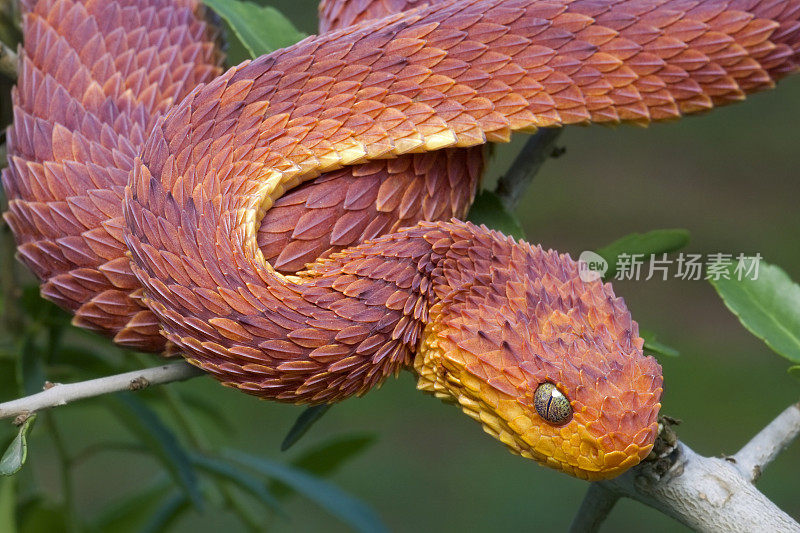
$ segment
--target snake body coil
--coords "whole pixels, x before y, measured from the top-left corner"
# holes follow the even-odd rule
[[[800,58],[800,0],[468,0],[437,2],[322,2],[323,29],[340,28],[222,72],[213,34],[194,1],[39,0],[29,5],[4,185],[11,204],[6,217],[18,240],[20,257],[44,282],[42,294],[75,313],[76,324],[112,335],[120,344],[157,351],[168,346],[225,383],[261,397],[292,402],[331,402],[368,391],[390,374],[413,366],[422,389],[458,404],[513,451],[584,479],[616,476],[648,455],[655,439],[662,386],[661,369],[652,357],[644,357],[636,323],[608,284],[581,281],[573,259],[458,220],[472,202],[482,163],[479,144],[507,141],[512,132],[573,123],[642,123],[675,118],[738,100],[797,69]]]

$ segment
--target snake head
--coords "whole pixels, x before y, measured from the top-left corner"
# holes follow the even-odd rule
[[[486,431],[507,445],[513,452],[583,479],[594,480],[614,477],[640,462],[650,452],[657,434],[657,420],[663,383],[661,368],[654,358],[642,356],[643,340],[622,299],[615,296],[610,284],[580,279],[577,263],[567,255],[561,255],[472,226],[476,231],[468,247],[455,247],[461,251],[442,262],[443,289],[438,302],[433,307],[414,362],[419,388],[460,405],[465,413],[482,423]]]

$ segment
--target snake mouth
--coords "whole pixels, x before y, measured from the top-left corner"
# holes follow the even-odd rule
[[[461,372],[450,363],[463,355],[441,350],[442,343],[427,338],[415,358],[414,367],[418,377],[418,389],[432,394],[446,402],[456,404],[469,416],[480,423],[485,431],[504,444],[512,453],[534,460],[540,464],[588,481],[595,481],[616,477],[637,464],[649,454],[657,434],[657,415],[661,403],[646,406],[646,416],[650,421],[632,435],[618,430],[609,432],[591,415],[592,411],[576,401],[570,402],[576,412],[565,422],[552,424],[540,416],[529,398],[520,398],[491,389],[481,377]]]
[[[488,401],[469,394],[455,393],[451,388],[446,392],[441,383],[431,379],[431,375],[418,366],[419,375],[418,388],[434,395],[447,402],[459,405],[463,412],[480,423],[486,433],[503,443],[510,452],[535,461],[542,465],[588,481],[595,481],[614,478],[640,462],[650,453],[657,433],[657,424],[653,423],[632,438],[616,434],[599,438],[586,426],[574,419],[560,426],[548,426],[513,398],[499,395]]]

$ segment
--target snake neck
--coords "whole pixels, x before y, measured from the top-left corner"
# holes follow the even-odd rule
[[[302,299],[314,303],[317,308],[308,315],[321,312],[336,322],[341,321],[341,328],[329,323],[330,329],[316,343],[325,343],[323,349],[338,354],[328,362],[325,372],[329,374],[343,373],[334,383],[341,381],[341,394],[326,401],[354,394],[363,394],[403,368],[411,367],[425,330],[437,305],[469,285],[466,279],[477,280],[481,277],[469,261],[467,252],[475,247],[476,240],[507,238],[471,224],[454,220],[449,222],[423,223],[343,251],[311,265],[295,277],[285,278],[284,288],[297,291]],[[303,355],[308,363],[319,358],[314,350]],[[287,332],[289,338],[295,337],[297,333]],[[301,395],[306,391],[302,386],[297,392]]]

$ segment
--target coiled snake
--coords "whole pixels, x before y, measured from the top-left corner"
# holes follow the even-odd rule
[[[18,241],[19,256],[43,282],[42,294],[75,314],[74,323],[112,336],[121,345],[154,351],[170,348],[224,383],[260,397],[291,402],[334,402],[369,390],[400,369],[412,367],[419,377],[419,388],[455,403],[515,452],[587,480],[614,476],[642,460],[654,444],[662,386],[661,369],[653,358],[643,356],[638,327],[608,284],[581,281],[573,259],[461,221],[475,194],[483,159],[478,144],[507,141],[512,132],[573,123],[647,122],[670,119],[743,99],[745,93],[768,88],[800,64],[800,0],[576,0],[324,1],[322,35],[222,72],[214,32],[194,0],[29,0],[24,18],[25,39],[3,183],[10,203],[6,218]]]

